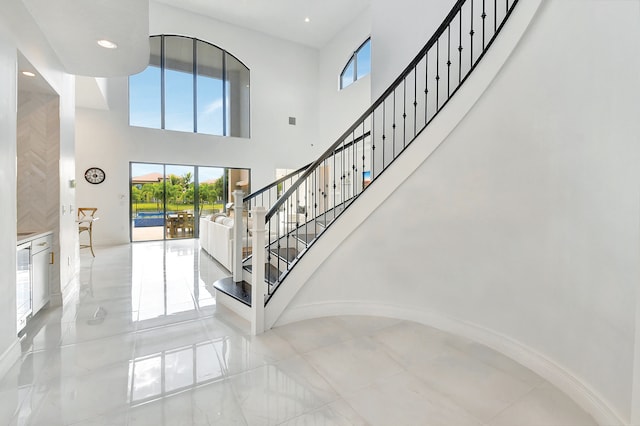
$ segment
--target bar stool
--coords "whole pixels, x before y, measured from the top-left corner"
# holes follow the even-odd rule
[[[97,208],[92,207],[78,208],[78,215],[77,224],[78,222],[79,235],[86,231],[89,235],[89,244],[80,244],[79,248],[90,248],[93,257],[95,257],[92,242],[92,230],[93,222],[99,219],[95,215]]]

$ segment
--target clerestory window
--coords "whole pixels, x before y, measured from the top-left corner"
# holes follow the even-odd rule
[[[222,49],[204,41],[189,37],[170,35],[150,36],[150,57],[149,66],[140,73],[129,77],[129,125],[134,126],[217,135],[249,138],[250,134],[250,73],[248,68],[234,56]]]
[[[371,70],[371,39],[369,38],[353,53],[343,70],[340,76],[340,90],[345,88],[357,80],[369,74]]]

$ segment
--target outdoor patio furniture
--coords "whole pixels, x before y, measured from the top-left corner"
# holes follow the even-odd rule
[[[180,232],[184,234],[193,234],[194,230],[194,217],[193,213],[185,212],[175,212],[167,215],[166,222],[167,236],[170,238],[175,238]]]

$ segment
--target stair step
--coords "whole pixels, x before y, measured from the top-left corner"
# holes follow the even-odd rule
[[[346,207],[350,204],[352,200],[348,200],[344,204],[340,204],[334,208],[329,210],[323,214],[316,217],[315,221],[320,227],[326,228]]]
[[[283,247],[279,248],[274,248],[270,250],[273,254],[289,262],[293,261],[297,256],[298,252],[297,248],[291,247]]]
[[[307,244],[312,241],[316,238],[316,234],[311,233],[308,233],[304,234],[293,234],[293,236],[302,242],[306,244]]]
[[[331,209],[311,220],[299,226],[296,231],[293,231],[290,235],[307,244],[315,239],[319,233],[325,230],[337,217],[353,200],[348,200],[332,209]]]
[[[250,307],[251,305],[251,284],[245,281],[239,282],[234,282],[232,277],[227,277],[219,280],[213,283],[213,287],[217,290],[222,292],[237,300]]]
[[[265,263],[265,277],[269,284],[272,285],[276,283],[281,274],[281,272],[274,266],[268,263]],[[243,268],[252,273],[252,265],[247,265]]]
[[[294,261],[302,250],[306,250],[310,243],[317,238],[336,217],[350,204],[352,200],[350,200],[299,226],[285,235],[281,235],[268,243],[270,247],[274,247],[270,251],[272,256],[271,261],[280,265],[280,268],[273,265],[269,262],[265,262],[265,280],[271,285],[275,285],[290,263]],[[252,273],[252,257],[243,263],[243,270]],[[285,247],[276,248],[278,243],[283,244]],[[289,247],[288,244],[290,244],[298,247]]]

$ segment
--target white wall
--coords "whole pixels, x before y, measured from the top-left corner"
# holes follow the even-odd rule
[[[127,78],[108,79],[110,111],[79,109],[76,122],[77,138],[76,154],[77,162],[78,201],[81,205],[98,207],[100,220],[94,228],[96,244],[124,243],[129,241],[128,220],[128,168],[131,161],[251,168],[252,188],[256,189],[273,181],[276,167],[294,169],[314,159],[321,151],[316,143],[318,136],[318,86],[318,55],[316,50],[152,2],[150,10],[150,30],[152,34],[178,34],[192,36],[212,43],[230,52],[243,62],[251,70],[251,139],[245,139],[128,127]],[[101,185],[90,185],[84,181],[83,173],[89,166],[98,166],[105,170],[108,179]],[[293,127],[287,123],[290,116],[296,117],[297,125]]]
[[[325,147],[334,142],[388,87],[422,48],[450,10],[454,2],[450,0],[435,0],[427,2],[420,0],[400,0],[392,2],[385,0],[372,0],[370,7],[329,41],[320,51],[319,94],[319,133],[321,137],[320,144]],[[372,40],[372,73],[343,90],[339,90],[339,75],[353,53],[370,36]]]
[[[343,90],[339,89],[339,75],[352,56],[354,51],[371,35],[371,12],[368,8],[354,21],[337,34],[319,51],[319,80],[318,84],[319,92],[319,130],[320,138],[319,143],[324,151],[342,135],[371,104],[371,74],[358,80]]]
[[[77,229],[74,215],[69,213],[69,207],[75,204],[75,192],[68,183],[75,175],[73,122],[75,109],[73,77],[63,73],[62,68],[46,40],[20,0],[8,0],[3,2],[3,8],[0,17],[0,72],[3,89],[0,101],[0,198],[4,212],[0,220],[0,231],[4,237],[0,246],[0,266],[3,272],[0,282],[0,291],[3,295],[0,310],[0,376],[5,367],[20,354],[15,333],[16,328],[15,305],[15,249],[17,228],[16,223],[16,135],[17,55],[18,49],[36,69],[60,97],[60,174],[51,178],[60,179],[60,210],[65,204],[67,214],[60,216],[59,233],[60,246],[55,248],[59,260],[64,259],[60,273],[60,281],[63,293],[74,279],[77,263]],[[58,295],[56,302],[60,300],[60,288],[55,288],[51,290]]]
[[[309,313],[353,310],[394,313],[440,324],[457,324],[458,330],[516,356],[575,397],[598,418],[618,419],[612,423],[630,423],[633,406],[640,406],[638,387],[632,397],[634,367],[637,371],[640,357],[634,351],[637,323],[640,242],[639,215],[640,150],[637,100],[640,96],[640,59],[636,52],[640,31],[639,1],[633,0],[546,0],[531,27],[486,93],[442,145],[363,223],[351,223],[355,231],[321,265],[287,309],[299,318]]]
[[[0,32],[0,81],[3,81],[3,96],[0,96],[0,199],[4,208],[4,214],[0,215],[0,234],[4,236],[0,248],[0,268],[3,272],[0,278],[0,292],[4,295],[0,300],[0,376],[8,366],[2,365],[13,361],[15,354],[9,353],[16,340],[15,332],[16,328],[16,236],[16,97],[17,93],[16,76],[16,53],[15,48],[5,35]]]
[[[75,146],[76,141],[75,124],[76,117],[75,100],[75,77],[70,75],[59,72],[57,84],[51,86],[60,94],[60,157],[59,170],[61,214],[60,221],[60,248],[58,260],[60,264],[60,289],[52,289],[53,294],[60,291],[63,298],[74,289],[76,274],[79,268],[78,237],[76,218],[76,197],[77,191],[70,183],[76,179],[76,169]]]
[[[395,0],[391,2],[387,0],[372,0],[372,70],[373,68],[371,87],[372,100],[377,99],[391,84],[424,46],[451,9],[455,1],[451,0]]]

